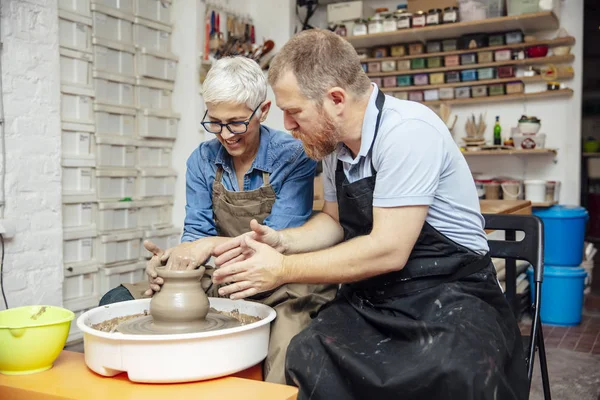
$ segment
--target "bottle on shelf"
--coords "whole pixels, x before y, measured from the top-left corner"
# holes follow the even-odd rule
[[[499,121],[499,116],[496,116],[496,121],[494,127],[493,133],[494,135],[494,139],[493,141],[494,145],[502,145],[501,131],[501,127]]]

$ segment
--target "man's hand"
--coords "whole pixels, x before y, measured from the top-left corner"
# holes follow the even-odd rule
[[[161,260],[164,264],[166,261],[166,269],[179,270],[190,270],[195,269],[205,263],[211,255],[214,247],[214,242],[209,238],[203,238],[193,242],[184,242],[168,250],[162,255]]]
[[[145,272],[148,277],[149,285],[149,289],[143,294],[147,296],[152,296],[156,292],[160,291],[161,286],[164,282],[162,278],[158,277],[156,270],[156,266],[157,267],[164,265],[161,260],[165,252],[149,240],[145,240],[144,243],[144,247],[149,251],[153,253],[153,255],[147,263]]]
[[[249,237],[257,242],[265,244],[271,247],[280,253],[285,253],[285,247],[283,236],[281,233],[265,225],[259,224],[254,218],[250,223],[251,231],[236,237],[214,248],[215,262],[216,266],[225,266],[233,263],[242,261],[251,256],[253,252],[245,243],[245,238]]]
[[[256,241],[249,235],[245,235],[240,240],[241,255],[245,255],[246,259],[242,261],[232,261],[225,265],[215,270],[213,274],[213,283],[218,284],[231,283],[219,289],[220,296],[230,296],[231,299],[241,299],[252,296],[256,294],[274,289],[285,283],[285,278],[283,272],[283,261],[285,256],[269,245]]]

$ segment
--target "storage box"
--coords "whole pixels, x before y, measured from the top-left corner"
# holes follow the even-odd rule
[[[96,163],[97,167],[110,167],[135,168],[136,164],[136,139],[122,136],[95,136],[96,146]]]
[[[504,95],[505,93],[505,91],[504,84],[496,84],[492,85],[489,85],[488,90],[489,96]]]
[[[172,82],[143,78],[137,78],[135,89],[136,107],[169,111],[172,109],[171,102],[173,88],[174,86]]]
[[[431,57],[427,58],[427,68],[438,68],[442,66],[442,57]]]
[[[92,60],[93,58],[91,54],[65,48],[59,48],[60,58],[60,62],[61,84],[82,86],[92,88]]]
[[[67,159],[63,158],[62,163],[62,191],[63,195],[94,195],[96,192],[96,181],[94,173],[94,168],[87,166],[75,166],[76,162],[81,161],[74,159]]]
[[[488,38],[487,34],[483,33],[481,34],[470,34],[461,36],[458,40],[458,48],[463,50],[468,49],[476,49],[488,46]]]
[[[444,58],[444,64],[446,67],[459,66],[460,64],[460,56],[458,55],[449,55]]]
[[[507,15],[509,16],[525,14],[530,13],[535,13],[540,11],[540,4],[539,0],[507,0]],[[548,3],[552,4],[552,0]]]
[[[384,72],[391,72],[396,71],[396,61],[392,60],[388,60],[390,61],[382,61],[381,64],[381,71]]]
[[[479,80],[484,80],[495,79],[496,75],[496,73],[495,68],[481,68],[477,70],[477,75]]]
[[[167,168],[171,166],[171,161],[173,142],[171,141],[149,140],[139,140],[137,146],[137,167],[148,167],[155,168],[153,167]]]
[[[382,78],[380,77],[373,77],[371,78],[371,82],[372,82],[378,86],[378,87],[382,87]]]
[[[501,46],[505,44],[505,35],[503,34],[490,34],[488,42],[489,46]]]
[[[402,57],[406,55],[407,55],[406,48],[406,46],[404,45],[393,45],[395,46],[391,46],[391,56],[394,57]]]
[[[397,86],[411,86],[412,84],[412,76],[410,75],[400,75],[396,77],[397,79]]]
[[[410,59],[411,65],[411,69],[424,69],[426,63],[424,58],[416,58],[411,60]]]
[[[413,43],[409,44],[409,55],[416,55],[423,54],[425,50],[424,47],[423,43],[417,42],[415,43]]]
[[[505,15],[504,0],[458,0],[459,8],[460,21],[463,22],[475,21],[487,19],[501,17]]]
[[[511,32],[507,32],[505,35],[505,41],[507,45],[510,44],[518,44],[523,42],[523,32],[519,31],[515,31]]]
[[[58,9],[85,16],[90,18],[90,0],[58,0]]]
[[[136,188],[136,182],[138,173],[136,169],[116,168],[97,168],[95,172],[97,183],[97,198],[102,201],[116,201],[128,198],[132,198],[135,196]]]
[[[95,158],[95,143],[93,137],[93,133],[95,129],[94,125],[90,124],[83,124],[63,122],[61,125],[62,127],[62,138],[61,143],[62,151],[61,153],[64,158],[80,158],[94,160]]]
[[[430,89],[424,91],[424,101],[435,101],[439,100],[439,90],[437,89]]]
[[[70,122],[84,124],[93,124],[94,122],[93,100],[94,94],[94,90],[86,87],[67,85],[61,85],[61,118],[63,122]]]
[[[99,136],[105,135],[130,137],[132,138],[136,136],[136,110],[128,108],[119,107],[96,104],[94,106],[96,122],[96,135]]]
[[[100,292],[98,272],[98,265],[94,263],[92,264],[69,267],[65,268],[63,286],[63,300],[69,300],[90,297],[98,296]]]
[[[174,196],[175,192],[175,183],[177,175],[175,171],[169,168],[144,168],[140,170],[137,197],[141,198],[162,197]]]
[[[96,101],[98,104],[102,104],[120,107],[135,108],[135,102],[133,86],[135,83],[135,78],[110,73],[97,71],[95,70],[93,73],[96,96]]]
[[[522,82],[509,82],[511,83],[506,83],[505,88],[506,94],[514,94],[523,93],[524,91],[524,86]]]
[[[373,57],[376,58],[381,58],[388,57],[388,51],[387,47],[377,47],[373,49]]]
[[[82,229],[63,229],[63,262],[67,268],[69,264],[76,263],[89,262],[95,260],[95,240],[97,236],[96,230],[91,228],[86,228]]]
[[[139,223],[140,209],[141,203],[132,201],[117,201],[115,202],[102,202],[98,204],[98,231],[104,233],[110,233],[115,231],[134,230],[138,228]]]
[[[141,48],[136,55],[136,72],[137,76],[141,76],[159,79],[169,81],[173,81],[175,80],[178,58],[172,54],[168,53],[153,51],[145,48]]]
[[[511,51],[508,49],[504,49],[500,50],[497,50],[495,53],[495,61],[507,61],[511,60]]]
[[[487,95],[487,86],[483,85],[485,86],[474,86],[472,89],[472,97],[476,98],[479,97],[486,97]]]
[[[514,77],[515,75],[515,67],[513,66],[501,66],[497,68],[497,73],[499,78],[507,78]]]
[[[161,229],[151,230],[144,231],[143,240],[149,240],[155,244],[162,249],[168,249],[176,246],[180,243],[181,233],[182,230],[180,228],[170,227]],[[151,258],[152,254],[144,248],[144,249],[141,255],[147,259]]]
[[[396,76],[387,76],[383,78],[383,87],[387,88],[392,87],[396,87]]]
[[[92,0],[92,3],[100,4],[111,8],[116,9],[124,13],[130,14],[134,14],[134,7],[133,0]]]
[[[105,265],[112,265],[132,261],[136,261],[140,258],[140,254],[142,238],[142,230],[136,230],[134,231],[122,232],[104,235],[99,235],[98,246],[98,262]]]
[[[146,19],[166,24],[171,24],[171,10],[172,4],[171,0],[135,0],[135,15]],[[224,20],[222,26],[226,24]]]
[[[62,214],[63,228],[66,229],[71,229],[75,228],[92,230],[96,229],[96,223],[98,210],[98,206],[95,195],[85,195],[83,196],[63,196]]]
[[[431,73],[429,76],[430,84],[434,85],[437,84],[444,84],[445,76],[446,75],[442,72],[438,73]]]
[[[461,87],[455,88],[455,98],[458,99],[470,98],[471,96],[471,88],[467,86],[468,87]]]
[[[133,27],[134,19],[133,15],[106,6],[102,4],[92,3],[93,35],[97,38],[102,38],[122,43],[129,45],[133,45]]]
[[[421,102],[424,100],[424,95],[423,91],[412,91],[408,93],[408,100],[412,101]]]
[[[494,56],[493,52],[489,51],[482,51],[477,54],[478,62],[478,63],[482,64],[483,63],[490,63],[494,61]]]
[[[426,43],[427,54],[428,53],[437,53],[442,51],[442,42],[440,41],[430,41]]]
[[[466,82],[470,81],[477,80],[477,70],[471,69],[469,70],[462,70],[461,73],[461,81]]]
[[[446,72],[445,76],[446,80],[445,78],[446,83],[456,83],[460,82],[461,78],[460,72],[456,71],[448,71],[450,72]]]
[[[371,7],[368,6],[366,1],[349,1],[345,2],[327,4],[327,21],[331,23],[349,21],[353,21],[357,19],[365,19],[373,15],[374,11]]]
[[[428,74],[415,74],[413,77],[413,81],[415,86],[422,85],[428,85],[429,83]]]
[[[377,73],[381,72],[381,62],[369,62],[368,65],[368,72],[371,73]]]
[[[135,48],[133,45],[129,45],[100,38],[93,38],[94,50],[94,67],[96,70],[131,77],[135,77],[135,66],[134,62]]]
[[[116,265],[109,267],[101,267],[98,272],[99,280],[100,293],[104,294],[113,289],[125,283],[131,284],[143,281],[147,279],[145,272],[146,265],[146,261],[141,261],[137,262],[128,262],[124,264]]]
[[[470,54],[462,54],[460,57],[461,61],[461,65],[469,65],[476,64],[477,62],[476,58],[476,54],[472,53],[468,53]]]
[[[401,100],[408,100],[408,92],[394,92],[394,97]]]
[[[440,88],[439,91],[439,98],[442,100],[447,100],[454,99],[454,88]]]
[[[137,219],[139,228],[149,229],[149,228],[153,229],[170,226],[172,222],[173,199],[165,198],[160,199],[144,200],[135,203],[140,204],[140,213]]]
[[[397,63],[397,70],[399,71],[403,71],[410,70],[411,68],[411,60],[398,60]]]
[[[87,17],[63,10],[58,10],[59,22],[59,45],[65,48],[91,53],[92,37],[92,19]]]
[[[137,133],[139,137],[165,139],[175,139],[177,135],[177,129],[179,117],[179,114],[164,111],[145,109],[139,111],[138,116],[138,126]]]
[[[447,39],[442,41],[442,48],[444,52],[456,51],[458,47],[457,40],[455,39]]]
[[[172,30],[170,26],[151,21],[140,17],[135,17],[134,36],[134,43],[137,48],[144,48],[151,51],[166,53],[170,53],[171,49],[170,38]]]

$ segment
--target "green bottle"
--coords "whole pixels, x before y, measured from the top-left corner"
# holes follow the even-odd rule
[[[501,127],[499,121],[499,116],[496,116],[496,120],[493,133],[494,133],[494,145],[500,145],[502,144],[501,133]]]

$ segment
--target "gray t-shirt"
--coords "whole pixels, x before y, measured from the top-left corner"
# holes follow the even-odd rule
[[[489,250],[475,184],[467,163],[443,121],[429,108],[417,102],[400,100],[386,95],[380,126],[372,152],[369,151],[373,138],[378,111],[375,104],[378,88],[375,84],[363,122],[361,148],[356,158],[352,158],[351,152],[342,144],[323,161],[324,171],[324,195],[326,201],[336,202],[335,173],[338,159],[342,161],[347,178],[351,182],[371,176],[371,156],[377,173],[373,203],[373,207],[390,207],[428,205],[429,209],[426,221],[446,237],[480,254],[484,254]]]

